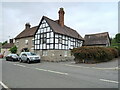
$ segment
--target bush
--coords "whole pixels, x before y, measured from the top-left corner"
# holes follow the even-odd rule
[[[114,58],[118,57],[118,51],[114,48],[99,47],[94,47],[86,46],[82,46],[84,47],[75,48],[71,51],[72,53],[75,57],[75,62],[78,62],[76,63],[81,62],[90,62],[88,61],[97,62],[102,62],[110,60]]]
[[[16,53],[17,51],[17,47],[16,46],[12,46],[14,47],[10,48],[10,52],[12,53]]]

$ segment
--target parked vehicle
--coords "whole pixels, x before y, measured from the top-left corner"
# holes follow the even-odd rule
[[[28,63],[35,62],[40,62],[40,58],[41,60],[40,56],[35,54],[36,53],[28,52],[22,52],[20,55],[20,60],[18,61],[22,62],[26,62]]]
[[[3,58],[3,54],[1,52],[0,54],[0,58]]]
[[[16,54],[8,54],[6,57],[6,61],[19,61],[19,56]]]

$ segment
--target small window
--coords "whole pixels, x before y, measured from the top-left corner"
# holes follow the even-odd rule
[[[34,46],[34,39],[32,39],[32,46]]]
[[[46,38],[43,38],[43,44],[47,43],[46,42]]]
[[[53,44],[50,44],[50,49],[53,49]]]
[[[53,37],[53,32],[51,32],[51,37]]]
[[[28,45],[28,40],[25,40],[25,44]]]
[[[47,51],[43,51],[43,56],[47,56]]]
[[[58,43],[62,43],[62,38],[59,37],[58,42]]]
[[[65,51],[64,54],[65,57],[67,57],[67,51]]]
[[[53,38],[50,38],[50,43],[53,43]]]
[[[19,46],[19,41],[16,42],[17,46]]]

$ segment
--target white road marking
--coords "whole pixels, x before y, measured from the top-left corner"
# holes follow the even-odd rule
[[[64,75],[68,75],[68,73],[65,73],[56,71],[43,69],[31,67],[27,67],[23,65],[19,64],[14,64],[14,65],[22,67],[30,68],[39,70],[44,71],[55,73]]]
[[[78,66],[76,65],[64,64],[63,65],[74,67],[79,67],[86,68],[90,68],[90,67]]]
[[[4,83],[0,81],[0,83],[5,89],[10,90],[12,90],[8,88]]]
[[[100,79],[101,81],[113,83],[117,83],[118,84],[120,82],[110,80],[102,79]]]
[[[38,68],[34,68],[38,70],[45,71],[55,73],[64,75],[68,75],[68,73],[65,73],[56,71],[43,69]]]
[[[26,67],[26,66],[18,64],[14,64],[14,65],[22,67]]]
[[[87,68],[99,69],[100,71],[100,69],[103,70],[116,70],[120,69],[120,68],[116,67],[110,68],[104,68],[94,67],[90,67],[80,66],[67,64],[62,64],[64,65],[74,67]]]

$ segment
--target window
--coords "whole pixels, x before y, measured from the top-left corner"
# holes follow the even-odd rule
[[[52,31],[51,33],[51,37],[53,37],[54,36]]]
[[[34,46],[34,39],[32,39],[32,46]]]
[[[58,44],[55,44],[55,49],[58,49]]]
[[[44,51],[43,49],[43,56],[47,56],[47,51]]]
[[[65,51],[64,54],[65,57],[67,57],[67,51]]]
[[[48,32],[47,34],[47,38],[50,38],[50,34]]]
[[[50,31],[50,27],[48,27],[47,29],[48,33]]]
[[[46,49],[46,44],[43,44],[43,49]]]
[[[58,39],[56,37],[55,39],[55,43],[58,43]]]
[[[43,44],[46,43],[46,38],[43,38]]]
[[[62,38],[59,37],[58,42],[58,43],[62,43]]]
[[[17,48],[19,45],[19,41],[17,41],[16,44]]]
[[[61,48],[62,46],[60,43],[59,45],[59,49],[63,49]]]
[[[47,49],[49,49],[49,45],[47,45]]]
[[[42,49],[42,43],[40,46],[40,49]]]
[[[58,38],[58,34],[55,34],[55,37]]]
[[[50,44],[50,49],[53,49],[53,44]]]
[[[47,39],[47,43],[49,43],[50,39]]]
[[[25,44],[28,45],[28,40],[25,40]]]
[[[50,43],[53,43],[53,38],[50,38]]]

